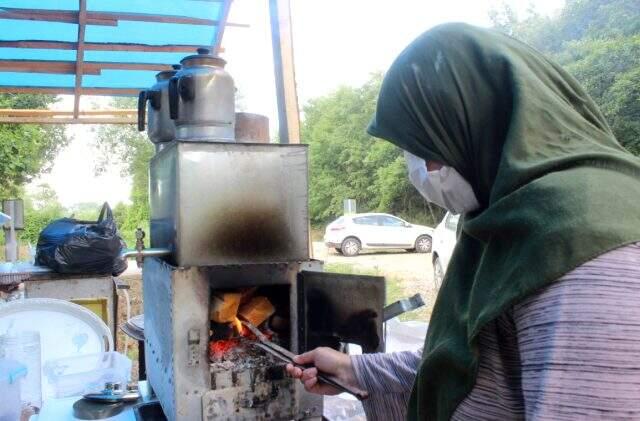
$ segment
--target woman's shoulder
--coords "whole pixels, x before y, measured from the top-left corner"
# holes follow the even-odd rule
[[[631,301],[636,303],[640,301],[640,242],[635,242],[614,249],[598,255],[560,277],[555,281],[515,305],[512,309],[521,315],[535,311],[550,314],[548,310],[553,309],[558,310],[562,307],[575,305],[579,303],[581,308],[590,305],[596,305],[603,309],[608,307],[612,310],[624,302]]]

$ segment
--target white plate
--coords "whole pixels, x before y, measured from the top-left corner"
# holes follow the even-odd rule
[[[99,317],[89,310],[79,305],[66,301],[54,299],[25,299],[4,304],[0,304],[0,335],[18,333],[22,331],[38,331],[40,335],[42,358],[43,363],[51,359],[55,359],[104,352],[113,350],[113,342],[109,328]]]

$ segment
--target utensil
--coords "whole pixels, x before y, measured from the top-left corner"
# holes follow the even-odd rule
[[[269,340],[259,329],[249,322],[243,320],[242,323],[245,326],[255,335],[259,342],[255,343],[255,346],[276,357],[283,361],[291,364],[295,367],[305,369],[315,367],[311,364],[302,365],[294,362],[295,354]],[[322,382],[332,386],[341,391],[353,395],[359,400],[365,400],[369,397],[369,393],[356,387],[345,384],[334,376],[329,375],[318,370],[317,378]]]

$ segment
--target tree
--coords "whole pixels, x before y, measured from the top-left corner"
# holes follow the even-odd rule
[[[137,127],[130,125],[103,125],[98,128],[97,141],[100,159],[96,168],[97,172],[101,172],[108,166],[116,162],[124,162],[123,175],[132,178],[132,187],[130,196],[131,206],[120,205],[114,210],[116,220],[125,240],[129,243],[134,239],[133,231],[138,227],[147,228],[149,219],[149,201],[148,190],[149,180],[148,175],[149,163],[155,151],[154,147],[145,134],[137,131]],[[116,108],[137,108],[136,100],[132,98],[115,98],[112,105]]]
[[[555,59],[581,83],[600,107],[621,144],[634,154],[640,155],[640,8],[637,0],[568,0],[566,5],[558,16],[551,18],[542,16],[533,11],[520,21],[509,4],[490,13],[494,27],[526,42]]]
[[[17,196],[24,185],[40,174],[50,170],[57,152],[68,143],[63,126],[44,126],[29,124],[0,124],[0,181],[0,197]],[[57,100],[54,96],[46,95],[0,94],[0,108],[25,109],[45,109]]]
[[[75,219],[87,221],[94,221],[98,219],[100,211],[102,207],[102,203],[90,202],[81,202],[74,204],[67,209],[69,215]]]
[[[37,243],[39,234],[44,227],[54,220],[62,217],[66,214],[66,210],[60,203],[56,193],[48,184],[44,183],[37,186],[36,191],[31,194],[27,194],[24,201],[25,215],[25,228],[20,235],[21,240],[35,245]]]
[[[358,88],[342,87],[329,95],[312,100],[304,108],[304,119],[301,132],[303,141],[310,146],[310,216],[313,224],[324,223],[343,213],[343,200],[348,198],[357,200],[359,211],[385,211],[423,222],[434,223],[426,203],[408,181],[404,161],[401,150],[388,142],[375,139],[368,135],[365,130],[374,112],[382,75],[374,73],[369,82]],[[436,211],[437,216],[441,216],[442,212]]]

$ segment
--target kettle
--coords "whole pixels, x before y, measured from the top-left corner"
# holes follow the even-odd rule
[[[175,139],[175,126],[174,122],[170,117],[168,90],[169,81],[177,72],[180,68],[180,65],[173,65],[173,70],[162,71],[156,74],[156,82],[151,89],[140,91],[138,99],[138,131],[145,131],[145,111],[147,112],[148,120],[148,136],[159,150],[164,142],[169,142]]]
[[[169,81],[168,87],[170,116],[175,122],[177,139],[194,141],[203,140],[226,142],[234,142],[235,110],[235,89],[233,79],[224,69],[226,63],[222,58],[210,54],[210,49],[198,48],[198,54],[188,56],[181,60],[182,68]]]

